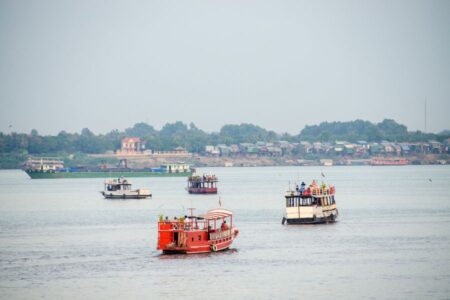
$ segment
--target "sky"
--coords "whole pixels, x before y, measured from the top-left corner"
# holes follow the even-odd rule
[[[86,127],[97,133],[105,133],[115,129],[122,130],[143,121],[159,129],[167,122],[184,121],[209,132],[218,131],[225,124],[252,123],[276,132],[296,134],[306,125],[313,125],[325,121],[346,121],[361,119],[377,123],[388,117],[407,126],[409,130],[425,130],[425,100],[427,104],[427,132],[438,132],[450,127],[450,1],[380,0],[332,1],[159,1],[0,0],[0,132],[30,132],[32,128],[43,134],[56,134],[61,131],[79,132]]]

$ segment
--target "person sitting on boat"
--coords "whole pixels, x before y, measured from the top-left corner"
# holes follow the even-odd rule
[[[221,230],[227,230],[228,228],[227,223],[226,225],[226,220],[224,220],[221,226]]]

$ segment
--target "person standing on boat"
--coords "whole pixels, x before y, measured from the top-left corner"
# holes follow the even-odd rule
[[[221,230],[223,231],[228,229],[228,227],[226,223],[226,220],[224,220],[221,226]]]
[[[301,196],[305,190],[305,187],[306,185],[303,181],[301,184],[300,192]]]

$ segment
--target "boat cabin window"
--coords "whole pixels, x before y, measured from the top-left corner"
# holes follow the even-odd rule
[[[293,196],[289,196],[287,197],[286,198],[286,207],[292,207],[305,206],[309,206],[314,205],[317,201],[312,197],[307,197]]]
[[[107,191],[115,191],[120,190],[120,186],[119,185],[115,185],[109,184],[107,186]]]
[[[335,203],[334,200],[334,196],[326,196],[328,197],[324,197],[322,201],[323,201],[323,205],[331,205]]]
[[[131,185],[129,184],[124,184],[122,185],[121,186],[121,190],[130,190],[131,189]]]

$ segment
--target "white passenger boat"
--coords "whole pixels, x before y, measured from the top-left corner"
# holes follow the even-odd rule
[[[285,196],[286,206],[285,214],[282,220],[282,224],[314,224],[335,222],[338,216],[338,210],[336,207],[335,196],[335,190],[334,186],[327,186],[326,184],[318,185],[313,180],[312,184],[306,187],[305,183],[301,183],[301,189],[297,186],[296,190],[288,190]]]
[[[104,189],[101,193],[105,198],[110,199],[141,199],[146,198],[152,196],[149,189],[138,189],[132,190],[131,186],[131,182],[127,180],[122,178],[117,179],[111,179],[105,180],[104,185]]]

